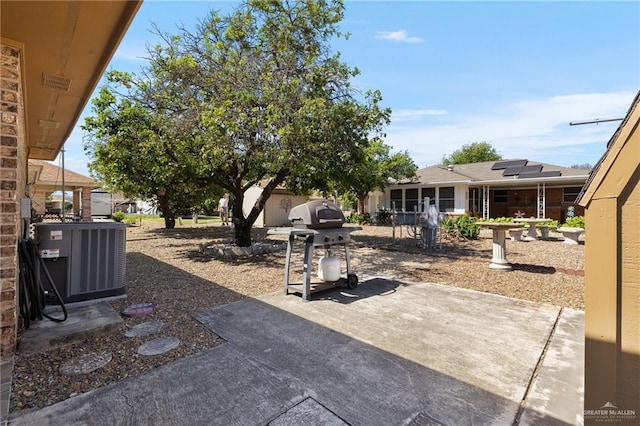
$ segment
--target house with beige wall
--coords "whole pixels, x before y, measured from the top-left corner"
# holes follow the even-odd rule
[[[19,1],[3,0],[0,4],[0,117],[0,318],[0,425],[6,421],[19,317],[18,299],[18,242],[24,234],[29,214],[22,215],[21,200],[28,200],[34,195],[28,172],[28,160],[54,160],[69,136],[104,72],[119,43],[141,4],[141,0],[104,2],[92,1]]]
[[[606,152],[594,169],[579,198],[579,204],[585,208],[585,218],[588,241],[585,247],[585,281],[586,285],[585,302],[585,425],[603,424],[602,417],[590,412],[606,405],[612,405],[622,412],[620,416],[604,418],[610,423],[634,425],[640,424],[640,91],[633,102],[625,118],[608,143]]]
[[[46,161],[29,159],[28,164],[28,177],[27,184],[30,190],[31,205],[33,212],[37,215],[44,215],[46,210],[46,201],[53,193],[62,192],[64,186],[64,192],[71,192],[71,198],[65,200],[73,203],[73,216],[82,220],[87,221],[91,220],[92,213],[91,208],[91,193],[92,189],[100,187],[100,184],[91,178],[61,167],[59,167]]]
[[[368,196],[367,211],[372,215],[382,209],[412,212],[426,197],[444,213],[450,215],[468,214],[472,216],[485,218],[512,217],[517,213],[530,217],[541,217],[554,219],[563,222],[566,218],[570,209],[574,216],[582,215],[583,211],[582,207],[577,205],[576,199],[589,175],[588,170],[565,167],[523,159],[506,160],[444,166],[436,165],[417,170],[415,178],[391,183],[384,192],[376,191]]]

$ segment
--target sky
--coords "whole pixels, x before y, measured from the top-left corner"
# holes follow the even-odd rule
[[[472,142],[489,142],[504,159],[520,158],[563,166],[597,162],[605,151],[607,143],[619,125],[619,121],[571,126],[571,122],[623,118],[640,88],[640,1],[537,1],[533,2],[513,1],[366,1],[346,0],[341,30],[350,33],[349,40],[337,40],[330,46],[350,66],[361,70],[353,83],[360,90],[380,90],[383,98],[382,105],[392,109],[391,123],[385,130],[387,143],[394,152],[407,151],[419,168],[439,164],[443,157]],[[144,66],[147,47],[160,42],[150,31],[152,24],[171,34],[179,34],[178,25],[191,29],[212,10],[228,14],[239,3],[224,1],[171,1],[145,0],[107,69],[137,72]],[[88,176],[87,159],[82,148],[83,134],[80,125],[92,109],[89,102],[65,146],[65,168]]]

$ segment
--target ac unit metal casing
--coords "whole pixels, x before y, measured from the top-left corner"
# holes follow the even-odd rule
[[[125,294],[126,227],[123,223],[111,222],[69,222],[67,223],[41,223],[36,225],[36,238],[41,256],[51,275],[58,291],[65,303],[94,299]]]

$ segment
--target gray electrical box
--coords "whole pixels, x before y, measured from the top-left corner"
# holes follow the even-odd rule
[[[20,208],[21,218],[25,219],[27,218],[31,218],[31,209],[32,205],[31,203],[31,199],[27,198],[22,198],[20,201]]]
[[[125,294],[125,284],[126,227],[123,223],[110,222],[72,222],[68,223],[41,223],[36,226],[36,238],[41,256],[64,303],[75,302]]]

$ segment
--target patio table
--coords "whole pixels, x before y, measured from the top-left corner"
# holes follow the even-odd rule
[[[537,224],[547,222],[551,222],[551,219],[539,218],[515,218],[514,221],[516,223],[525,223],[529,224],[529,228],[527,234],[526,239],[531,240],[537,240],[538,238],[536,230]]]
[[[496,222],[476,222],[476,225],[493,230],[492,231],[493,237],[493,256],[489,268],[493,269],[506,271],[511,270],[511,266],[508,262],[506,258],[505,231],[517,228],[524,228],[524,225],[514,225],[514,223]]]

